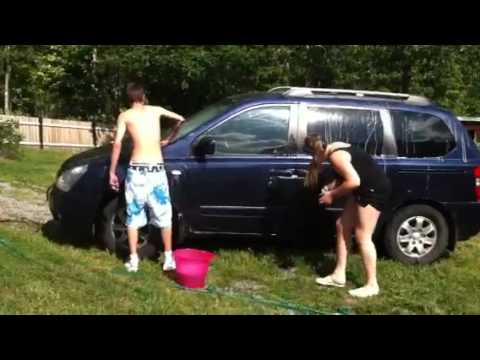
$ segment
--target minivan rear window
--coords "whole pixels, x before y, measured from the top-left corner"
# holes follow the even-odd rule
[[[307,121],[307,135],[320,135],[327,143],[340,142],[345,142],[363,149],[372,155],[382,155],[384,133],[381,118],[379,111],[363,109],[332,108],[313,106],[309,106],[306,111]]]
[[[437,157],[441,157],[446,155],[456,147],[456,142],[454,137],[450,130],[443,120],[431,114],[405,111],[393,110],[389,112],[391,113],[399,157],[416,158]]]

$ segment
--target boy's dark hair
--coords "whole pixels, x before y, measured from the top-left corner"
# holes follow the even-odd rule
[[[127,89],[127,93],[130,103],[139,103],[144,102],[145,98],[145,92],[144,87],[141,83],[133,82],[128,84]]]

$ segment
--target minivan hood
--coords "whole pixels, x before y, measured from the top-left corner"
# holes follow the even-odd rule
[[[107,145],[101,147],[88,150],[78,154],[74,155],[65,161],[62,165],[60,170],[63,171],[79,166],[80,166],[94,162],[98,162],[107,161],[111,155],[112,150],[113,146],[111,145]]]
[[[71,157],[64,162],[61,167],[60,172],[71,169],[75,167],[93,163],[100,163],[109,164],[110,162],[113,147],[112,143],[101,147],[88,150],[78,154],[76,154]],[[131,155],[132,149],[132,143],[129,141],[125,141],[122,147],[122,151],[120,156],[119,163],[128,162]],[[162,151],[165,159],[168,159],[170,156],[169,146],[167,145]]]

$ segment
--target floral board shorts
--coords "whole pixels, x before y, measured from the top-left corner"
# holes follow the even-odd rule
[[[170,198],[168,181],[166,172],[163,164],[152,164],[136,163],[132,162],[128,168],[125,188],[125,192],[127,207],[127,226],[130,228],[142,228],[148,224],[148,216],[150,219],[150,224],[158,228],[164,229],[168,229],[172,227],[172,207]]]

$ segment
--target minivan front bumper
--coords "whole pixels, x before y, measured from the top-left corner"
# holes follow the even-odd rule
[[[60,221],[61,217],[58,211],[59,207],[57,201],[58,203],[58,197],[54,195],[55,186],[53,183],[47,190],[46,196],[49,207],[50,212],[52,215],[55,221]]]
[[[53,185],[47,190],[47,198],[50,211],[55,221],[59,222],[64,230],[67,230],[69,234],[77,235],[83,238],[92,236],[92,228],[95,216],[91,206],[88,203],[88,197],[83,196],[83,200],[80,193],[74,192],[63,192]]]

